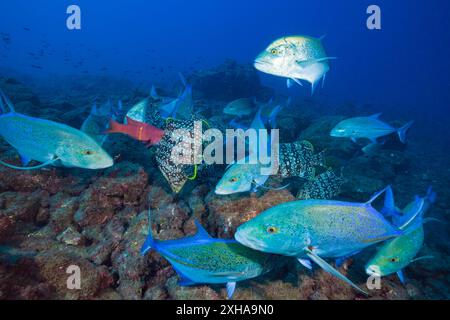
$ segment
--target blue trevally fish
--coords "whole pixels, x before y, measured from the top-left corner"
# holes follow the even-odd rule
[[[431,218],[427,219],[423,219],[424,215],[435,201],[436,195],[430,186],[426,195],[423,198],[418,196],[402,210],[400,211],[395,207],[392,190],[388,191],[384,210],[387,215],[392,217],[395,225],[401,226],[410,220],[413,220],[405,230],[403,235],[388,241],[381,246],[373,257],[367,263],[365,269],[368,275],[386,276],[396,273],[402,283],[406,282],[405,281],[403,269],[413,262],[428,258],[433,258],[430,256],[423,256],[416,258],[423,245],[424,239],[424,231],[423,224],[428,220],[434,220]]]
[[[360,138],[365,138],[370,140],[374,144],[378,143],[378,138],[389,135],[396,132],[398,135],[401,142],[406,144],[406,133],[415,121],[411,121],[399,128],[395,128],[392,126],[379,119],[382,113],[379,113],[374,115],[366,117],[356,117],[347,119],[340,122],[331,130],[330,135],[333,137],[342,137],[349,138],[355,142]]]
[[[262,72],[282,77],[287,78],[287,86],[291,87],[295,82],[302,86],[301,79],[311,83],[311,94],[313,94],[316,84],[322,79],[324,84],[326,74],[330,70],[329,59],[337,59],[334,57],[328,57],[322,43],[322,38],[315,38],[308,36],[287,36],[279,39],[270,44],[264,51],[259,54],[255,60],[254,65],[256,69]]]
[[[301,264],[310,268],[312,260],[325,270],[346,282],[359,291],[364,292],[346,277],[324,260],[323,258],[338,258],[351,255],[371,245],[402,235],[402,228],[405,228],[408,222],[400,228],[390,223],[383,215],[373,208],[372,204],[385,190],[376,193],[367,203],[356,203],[328,200],[301,200],[284,203],[273,207],[263,212],[251,220],[238,227],[235,238],[240,243],[254,249],[269,253],[278,254],[297,257]]]
[[[270,167],[270,165],[262,165],[259,161],[256,163],[250,163],[249,158],[251,156],[247,156],[242,163],[238,163],[230,164],[222,177],[216,186],[215,193],[221,195],[227,195],[242,192],[246,192],[251,190],[255,191],[259,188],[264,186],[264,185],[271,175],[266,175],[261,173],[263,167]],[[265,123],[261,116],[262,106],[256,114],[250,126],[251,129],[258,130],[266,129]],[[259,142],[250,147],[249,154],[258,154],[258,148]],[[270,122],[276,122],[276,116],[280,109],[276,107],[271,118]],[[270,150],[270,138],[268,138],[268,146],[267,150]]]
[[[19,167],[0,161],[0,163],[11,168],[21,170],[29,170],[41,168],[50,165],[56,166],[75,167],[90,169],[101,169],[113,166],[113,160],[109,155],[95,140],[85,133],[69,126],[52,121],[26,116],[14,111],[13,103],[0,91],[0,108],[2,112],[0,116],[0,135],[11,145],[17,150],[25,166],[32,160],[43,163],[33,167]]]
[[[235,290],[236,282],[242,281],[257,277],[271,270],[274,262],[273,255],[268,254],[257,251],[242,245],[234,240],[217,239],[211,237],[198,221],[195,221],[197,232],[194,236],[190,236],[175,240],[160,241],[153,238],[151,224],[150,224],[147,238],[141,249],[141,254],[144,255],[152,249],[156,251],[169,261],[174,269],[180,277],[179,285],[183,286],[187,286],[199,284],[226,284],[228,298],[231,298]],[[149,222],[150,221],[150,209],[149,211]]]

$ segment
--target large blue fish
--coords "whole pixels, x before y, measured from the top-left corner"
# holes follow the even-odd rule
[[[180,278],[179,285],[186,286],[200,284],[226,284],[228,298],[232,297],[236,286],[236,282],[254,278],[270,270],[272,267],[273,260],[272,255],[256,251],[240,244],[234,240],[227,240],[212,238],[202,226],[196,220],[197,231],[196,235],[175,240],[161,241],[154,239],[152,235],[151,225],[150,224],[148,236],[141,249],[141,254],[144,255],[152,249],[156,250],[160,254],[171,263]]]
[[[239,227],[235,235],[235,239],[244,245],[264,252],[296,257],[304,266],[311,267],[310,259],[327,271],[349,284],[358,290],[364,292],[352,282],[324,260],[323,258],[339,258],[351,255],[373,244],[400,236],[404,226],[398,228],[387,221],[384,216],[372,207],[372,202],[385,191],[377,192],[367,203],[355,203],[327,200],[304,200],[289,202],[272,207]]]
[[[349,138],[355,142],[359,139],[364,138],[370,140],[372,144],[365,147],[365,150],[372,149],[379,142],[379,138],[389,135],[393,133],[397,133],[399,138],[402,143],[406,143],[406,134],[407,132],[414,122],[412,120],[400,128],[396,128],[379,119],[381,113],[366,117],[357,117],[346,119],[340,122],[334,127],[330,133],[331,137],[342,137]]]
[[[19,167],[0,161],[0,163],[11,168],[21,170],[29,170],[36,169],[51,165],[55,166],[76,167],[88,169],[100,169],[109,167],[113,165],[113,160],[101,147],[97,142],[86,133],[63,124],[52,121],[26,116],[16,112],[11,102],[1,91],[0,108],[2,112],[0,116],[0,135],[11,145],[16,149],[21,157],[23,165],[27,166],[31,159],[42,163],[32,167]]]

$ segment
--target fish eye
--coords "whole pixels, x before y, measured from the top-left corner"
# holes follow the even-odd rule
[[[83,150],[82,153],[84,155],[92,155],[95,153],[91,150]]]
[[[234,178],[230,178],[229,181],[229,182],[233,183],[237,181],[239,179],[236,177],[232,177]]]
[[[394,257],[389,260],[392,262],[397,262],[398,260],[398,258],[396,257]]]
[[[269,226],[267,229],[267,231],[269,234],[273,234],[278,232],[278,229],[277,228],[273,226]]]
[[[274,55],[278,54],[278,50],[276,49],[271,49],[270,53]]]

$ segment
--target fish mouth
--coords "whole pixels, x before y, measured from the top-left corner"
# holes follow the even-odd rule
[[[266,67],[270,66],[270,63],[266,62],[267,61],[255,60],[254,63],[254,67],[259,70],[264,69]]]
[[[246,234],[242,231],[237,230],[235,234],[235,240],[245,246],[255,250],[260,251],[266,252],[264,242],[261,241],[253,237]]]

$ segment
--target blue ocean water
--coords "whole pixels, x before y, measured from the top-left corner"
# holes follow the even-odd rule
[[[337,151],[332,163],[338,167],[350,167],[352,185],[343,192],[346,199],[364,201],[375,190],[362,184],[379,189],[390,183],[397,191],[403,207],[416,194],[424,194],[430,184],[438,194],[437,214],[441,219],[448,220],[450,197],[448,182],[450,161],[446,151],[450,138],[450,81],[449,2],[442,0],[425,1],[351,0],[347,1],[319,0],[242,1],[232,0],[152,0],[109,1],[105,0],[40,1],[17,0],[0,2],[0,78],[17,80],[40,100],[31,110],[34,116],[55,120],[80,127],[98,93],[105,102],[109,94],[115,105],[120,98],[129,107],[147,94],[153,84],[172,93],[179,82],[179,72],[188,78],[202,70],[212,70],[230,59],[241,65],[252,65],[257,55],[276,39],[290,35],[306,35],[318,38],[322,36],[327,55],[338,58],[331,61],[325,84],[312,95],[308,84],[286,88],[286,79],[258,72],[259,81],[275,95],[294,98],[294,109],[317,104],[320,112],[307,121],[308,125],[299,120],[289,134],[290,142],[309,133],[316,146],[329,147],[312,126],[329,116],[363,116],[383,112],[382,118],[397,127],[412,119],[416,122],[408,134],[409,143],[405,148],[395,146],[371,162],[366,162],[356,148],[350,157],[348,149]],[[413,273],[413,283],[425,298],[446,298],[450,297],[448,269],[440,268],[448,259],[448,226],[433,225],[442,241],[433,238],[425,250],[438,255],[438,261]],[[151,178],[162,179],[155,185],[171,197],[175,196],[157,172],[156,165],[146,158],[146,149],[136,151],[121,140],[104,148],[119,162],[123,159],[132,166],[143,166]],[[81,9],[81,30],[69,30],[66,25],[67,7],[76,4]],[[369,30],[366,25],[368,6],[376,4],[381,8],[381,30]],[[80,218],[75,227],[89,248],[102,241],[91,235],[90,223]],[[208,206],[207,192],[212,192],[218,180],[198,183],[199,196],[211,213],[216,206]],[[5,182],[0,188],[2,200],[10,192],[48,191],[45,187],[10,189]],[[228,102],[221,97],[200,98],[202,105],[213,106],[225,104],[240,97],[230,95]],[[122,194],[120,207],[107,207],[106,221],[124,210],[127,202]],[[143,195],[131,201],[133,210],[142,211],[147,203]],[[126,81],[119,93],[108,87],[108,79]],[[434,272],[440,274],[435,283],[423,283],[421,277]],[[84,178],[85,171],[58,172],[61,177],[71,175]],[[213,216],[211,227],[221,237],[220,221]],[[198,200],[187,192],[180,208]],[[213,91],[228,92],[227,84],[219,81]],[[72,88],[78,85],[79,95],[85,90],[87,96],[74,99]],[[1,159],[13,152],[4,144]],[[14,92],[0,87],[16,103]],[[112,268],[122,277],[120,269],[114,262]],[[281,115],[287,124],[289,114],[282,111]],[[147,192],[153,181],[141,185]],[[101,77],[101,82],[92,82],[90,77]],[[171,208],[169,203],[160,203],[161,208]],[[20,297],[20,293],[10,292],[11,297]],[[9,237],[3,241],[17,245]],[[76,186],[92,183],[82,180]],[[239,87],[239,76],[232,85]],[[209,118],[217,114],[217,110],[209,113]],[[166,293],[162,298],[175,298]],[[45,226],[51,219],[42,219]],[[59,109],[62,116],[51,111]],[[60,235],[65,229],[53,231]],[[190,214],[197,212],[191,205]],[[402,297],[412,298],[402,291]],[[8,211],[7,204],[1,210]]]

